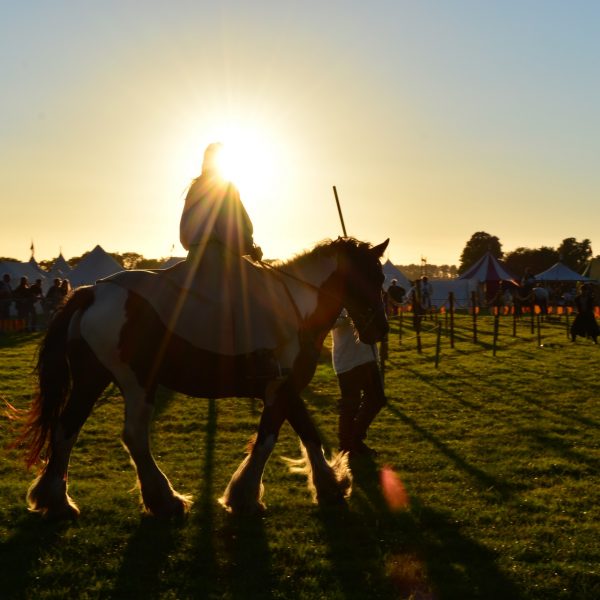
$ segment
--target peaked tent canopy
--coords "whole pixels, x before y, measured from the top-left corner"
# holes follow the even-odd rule
[[[72,269],[69,276],[70,281],[73,287],[78,287],[84,285],[89,285],[94,283],[98,280],[124,270],[122,266],[112,257],[101,248],[98,244],[92,251],[79,262],[77,266]]]
[[[161,264],[160,268],[162,269],[166,269],[171,267],[180,262],[185,260],[185,257],[170,257]]]
[[[55,278],[66,279],[70,279],[72,269],[68,264],[61,253],[54,262],[51,268],[47,274],[48,280],[52,282]]]
[[[516,286],[519,284],[514,277],[493,255],[489,250],[481,258],[464,273],[458,277],[458,281],[468,282],[468,293],[477,292],[481,298],[489,302],[495,297],[498,292],[501,281],[509,282]]]
[[[511,282],[516,285],[518,284],[514,277],[493,255],[489,250],[472,266],[464,273],[457,278],[460,280],[473,280],[479,283],[498,282],[502,280]]]
[[[396,279],[399,286],[404,288],[407,292],[411,288],[411,284],[407,277],[396,267],[392,264],[390,260],[388,259],[383,266],[383,272],[385,276],[384,287],[386,290],[391,284],[392,279]]]
[[[591,280],[589,278],[579,274],[567,266],[560,262],[556,262],[553,266],[539,274],[535,275],[535,279],[540,281],[559,282],[566,282],[587,281]]]
[[[600,257],[594,257],[590,262],[584,272],[584,274],[592,280],[596,281],[600,281]]]

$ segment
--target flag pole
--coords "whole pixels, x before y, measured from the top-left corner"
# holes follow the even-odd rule
[[[341,209],[341,207],[338,196],[337,190],[335,185],[334,184],[333,189],[333,190],[336,202],[337,208],[341,223],[342,229],[345,238],[346,236],[347,238],[347,234],[343,216]]]
[[[385,370],[384,359],[382,358],[381,353],[378,361],[377,356],[376,344],[372,344],[371,348],[373,355],[374,360],[378,367],[380,377],[382,386],[384,389],[385,374],[384,376]],[[334,184],[333,190],[340,220],[344,237],[348,237],[347,234],[344,220],[338,195],[337,190]]]

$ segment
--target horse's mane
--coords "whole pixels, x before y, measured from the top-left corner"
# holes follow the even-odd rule
[[[373,246],[369,243],[360,241],[352,237],[338,237],[336,240],[326,239],[319,242],[311,249],[299,253],[289,259],[273,261],[272,266],[279,268],[284,267],[301,267],[307,262],[316,258],[325,258],[330,256],[340,250],[351,252],[358,250],[367,250]]]

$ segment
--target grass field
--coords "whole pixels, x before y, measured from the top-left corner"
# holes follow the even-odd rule
[[[25,509],[24,495],[34,473],[26,472],[18,453],[5,447],[14,435],[15,421],[0,416],[0,440],[3,456],[0,467],[0,598],[132,598],[323,599],[409,598],[420,599],[595,599],[600,597],[600,347],[586,340],[569,343],[563,321],[543,323],[540,341],[524,319],[513,338],[511,318],[501,319],[496,356],[492,347],[492,318],[480,317],[477,343],[473,343],[470,316],[457,316],[455,349],[442,334],[439,367],[435,368],[435,336],[432,322],[425,321],[422,354],[416,352],[414,334],[405,321],[400,345],[397,320],[393,322],[385,378],[389,403],[373,425],[367,442],[380,451],[376,461],[353,462],[354,488],[346,510],[322,509],[312,503],[304,478],[290,472],[280,457],[299,457],[297,439],[286,424],[264,477],[267,512],[259,518],[233,519],[216,503],[257,426],[261,405],[249,399],[209,401],[161,391],[154,426],[154,448],[157,459],[179,492],[193,494],[196,502],[187,518],[177,523],[142,517],[131,465],[120,443],[123,403],[116,389],[110,388],[85,426],[71,458],[70,492],[82,510],[78,522],[48,523]],[[26,408],[32,387],[31,372],[38,333],[0,337],[0,396],[18,408]],[[325,351],[316,376],[304,395],[329,451],[335,449],[337,384]],[[386,502],[380,484],[382,468],[401,479],[410,499],[407,507],[392,510]]]

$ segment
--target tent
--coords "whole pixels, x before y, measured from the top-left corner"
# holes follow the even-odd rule
[[[506,281],[511,283],[517,287],[518,283],[514,276],[496,259],[490,251],[487,251],[478,261],[458,277],[458,281],[468,282],[469,293],[474,291],[481,292],[485,295],[486,300],[490,300],[497,294],[500,281]]]
[[[595,257],[589,262],[584,274],[592,280],[600,282],[600,257]]]
[[[92,284],[98,280],[124,270],[122,266],[112,257],[101,248],[102,247],[98,245],[75,266],[70,273],[69,279],[73,287]]]
[[[385,276],[384,287],[387,290],[391,283],[392,279],[396,279],[398,286],[403,287],[407,292],[412,287],[410,282],[406,276],[396,267],[392,264],[390,260],[388,259],[383,266],[383,272]]]
[[[69,279],[72,270],[63,256],[61,252],[55,260],[50,270],[47,274],[48,279],[51,281],[56,278],[64,279],[65,278]]]
[[[566,282],[589,281],[591,280],[587,277],[581,275],[560,262],[556,262],[553,266],[539,274],[535,275],[535,280],[546,282]]]
[[[29,284],[34,283],[37,279],[41,279],[43,283],[47,275],[37,264],[33,258],[27,262],[5,261],[0,261],[0,278],[5,274],[10,275],[13,289],[17,286],[21,277],[27,277]]]
[[[166,260],[162,263],[160,268],[162,269],[166,269],[171,267],[180,262],[185,260],[185,257],[170,257],[170,258]]]

